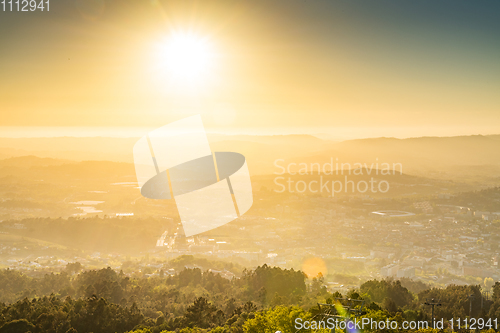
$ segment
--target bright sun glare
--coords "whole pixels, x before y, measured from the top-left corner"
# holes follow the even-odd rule
[[[161,62],[171,78],[178,82],[198,83],[206,78],[207,73],[212,61],[212,53],[211,46],[207,40],[195,35],[187,33],[176,33],[169,38],[162,49],[161,56]]]

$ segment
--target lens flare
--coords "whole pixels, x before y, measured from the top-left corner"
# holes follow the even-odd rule
[[[306,274],[308,278],[312,278],[317,277],[320,272],[324,276],[326,276],[327,272],[327,268],[325,263],[323,259],[316,257],[315,257],[305,260],[302,266],[302,271]]]

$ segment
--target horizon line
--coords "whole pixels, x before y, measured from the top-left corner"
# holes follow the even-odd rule
[[[329,141],[342,141],[368,139],[378,139],[382,138],[405,139],[432,137],[444,138],[449,137],[482,136],[491,136],[500,135],[500,130],[488,129],[453,128],[419,127],[328,127],[306,128],[276,128],[235,128],[231,129],[213,128],[206,128],[207,135],[236,136],[283,136],[306,135]],[[0,126],[0,139],[23,139],[46,138],[95,138],[99,137],[106,138],[140,138],[156,127],[120,127],[98,126]]]

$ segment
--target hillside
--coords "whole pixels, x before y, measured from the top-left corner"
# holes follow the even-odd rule
[[[245,154],[252,174],[270,174],[277,171],[274,165],[276,160],[283,160],[287,163],[324,163],[333,160],[340,163],[402,163],[404,172],[433,178],[450,179],[459,177],[465,181],[492,182],[500,173],[500,135],[481,136],[433,137],[425,137],[404,139],[388,138],[379,138],[352,140],[337,142],[322,140],[310,135],[286,135],[264,136],[242,135],[208,135],[212,151],[236,151]],[[107,138],[103,137],[83,138],[60,137],[58,138],[0,138],[0,154],[9,157],[31,155],[43,157],[77,161],[90,160],[100,160],[133,163],[132,150],[137,138]]]

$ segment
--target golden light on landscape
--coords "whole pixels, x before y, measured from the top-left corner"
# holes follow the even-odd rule
[[[207,38],[202,37],[189,32],[176,32],[171,35],[160,48],[158,64],[164,71],[163,73],[173,82],[177,84],[182,84],[197,85],[207,80],[213,60],[213,52],[212,47]]]
[[[396,332],[405,333],[447,333],[476,329],[476,333],[500,333],[500,62],[500,0],[380,1],[373,0],[245,1],[211,0],[0,0],[0,301],[0,332],[63,332],[142,333],[150,332],[343,333]]]

